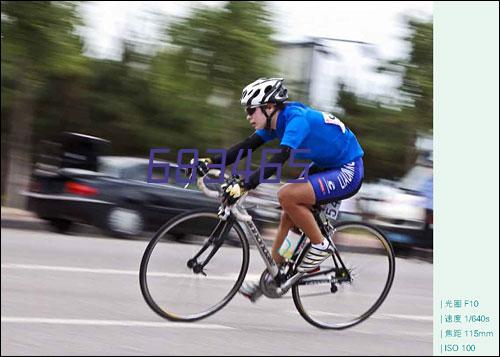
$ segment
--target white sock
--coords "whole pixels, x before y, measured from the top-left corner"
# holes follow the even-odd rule
[[[312,244],[313,247],[322,250],[326,250],[328,248],[329,244],[328,240],[327,239],[323,239],[323,241],[321,243],[317,244]]]

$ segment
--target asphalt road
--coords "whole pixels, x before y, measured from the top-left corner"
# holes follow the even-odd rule
[[[261,299],[255,305],[238,295],[220,312],[200,322],[187,324],[169,322],[156,315],[145,303],[139,288],[138,269],[147,241],[84,236],[68,236],[51,233],[1,228],[1,355],[432,355],[432,264],[419,260],[397,258],[396,278],[389,296],[377,312],[365,322],[344,331],[319,330],[308,323],[296,312],[292,298],[274,299]],[[252,249],[251,256],[250,274],[259,274],[264,266],[256,250]]]

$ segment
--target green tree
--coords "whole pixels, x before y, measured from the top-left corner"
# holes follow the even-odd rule
[[[402,107],[405,116],[411,117],[414,122],[416,129],[426,132],[431,131],[433,127],[433,25],[432,21],[423,21],[409,18],[406,20],[409,31],[409,35],[403,39],[408,45],[410,49],[408,58],[396,59],[383,64],[379,67],[378,71],[399,76],[403,79],[400,89],[402,101]]]
[[[364,150],[365,179],[369,181],[379,178],[395,179],[402,176],[415,159],[414,138],[413,134],[415,130],[412,122],[401,117],[401,111],[387,108],[377,102],[358,97],[344,85],[341,84],[337,104],[344,109],[345,113],[343,119],[357,137]]]
[[[415,140],[419,132],[427,133],[432,131],[433,99],[433,52],[432,22],[424,22],[408,18],[407,23],[409,34],[404,40],[409,46],[410,51],[407,58],[393,60],[383,63],[379,66],[378,71],[401,78],[401,84],[399,88],[399,108],[388,108],[379,101],[366,99],[358,96],[347,88],[345,84],[340,83],[337,105],[344,109],[346,122],[355,132],[365,151],[366,178],[369,180],[377,178],[397,179],[403,175],[414,163],[417,156],[415,145]]]
[[[402,90],[412,98],[413,102],[413,114],[417,128],[423,130],[432,130],[433,126],[433,22],[422,22],[410,19],[409,26],[412,31],[411,36],[407,39],[411,44],[410,60],[408,64],[404,64],[405,72]]]
[[[271,39],[273,31],[269,21],[270,16],[261,2],[248,2],[230,1],[221,8],[196,8],[188,18],[179,19],[168,27],[169,46],[153,59],[151,75],[157,100],[170,116],[162,120],[168,121],[168,128],[164,124],[163,141],[156,144],[173,148],[194,147],[201,149],[228,146],[249,133],[239,101],[242,87],[257,78],[272,74],[271,59],[274,53],[274,45]]]
[[[82,43],[75,33],[76,26],[81,24],[76,11],[76,2],[21,1],[2,1],[1,6],[2,17],[1,21],[2,79],[2,153],[9,152],[2,159],[2,165],[7,162],[8,167],[3,167],[2,183],[6,180],[6,205],[23,208],[25,199],[17,193],[27,187],[31,167],[32,130],[34,119],[35,101],[38,95],[38,91],[46,82],[50,76],[75,76],[84,70],[85,57],[81,56]]]
[[[105,138],[111,141],[113,154],[146,156],[154,138],[161,138],[161,132],[154,123],[168,124],[163,118],[168,118],[168,112],[162,112],[151,90],[150,77],[150,56],[137,51],[137,46],[132,38],[122,39],[123,52],[120,60],[87,58],[85,75],[75,78],[55,74],[47,78],[46,82],[40,89],[36,103],[36,114],[37,120],[34,124],[35,143],[41,143],[43,139],[57,140],[61,131],[73,131]]]

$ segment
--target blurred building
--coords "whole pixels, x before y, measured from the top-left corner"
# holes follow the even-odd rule
[[[378,74],[375,69],[381,61],[373,44],[364,42],[344,39],[318,38],[312,38],[307,40],[296,42],[277,42],[278,52],[275,59],[275,63],[279,71],[279,75],[285,78],[293,99],[305,102],[320,109],[331,111],[339,111],[335,106],[338,90],[341,82],[345,84],[349,89],[359,95],[369,98],[377,97],[394,98],[398,95],[396,88],[398,84],[390,76]]]

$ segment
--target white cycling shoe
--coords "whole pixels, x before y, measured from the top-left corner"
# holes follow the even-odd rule
[[[324,250],[315,247],[311,245],[305,256],[302,260],[300,264],[297,269],[298,272],[305,273],[311,272],[315,270],[327,259],[332,255],[334,251],[334,247],[329,243],[328,247]]]
[[[333,254],[334,248],[330,242],[326,249],[320,249],[315,247],[311,245],[305,256],[297,269],[298,272],[305,273],[311,272],[319,268],[320,265]],[[251,302],[255,303],[263,294],[262,290],[259,284],[255,283],[250,283],[244,282],[239,289],[239,293],[248,298]]]
[[[254,304],[263,294],[259,284],[254,283],[250,283],[244,282],[241,286],[239,290],[239,293],[250,300]]]

